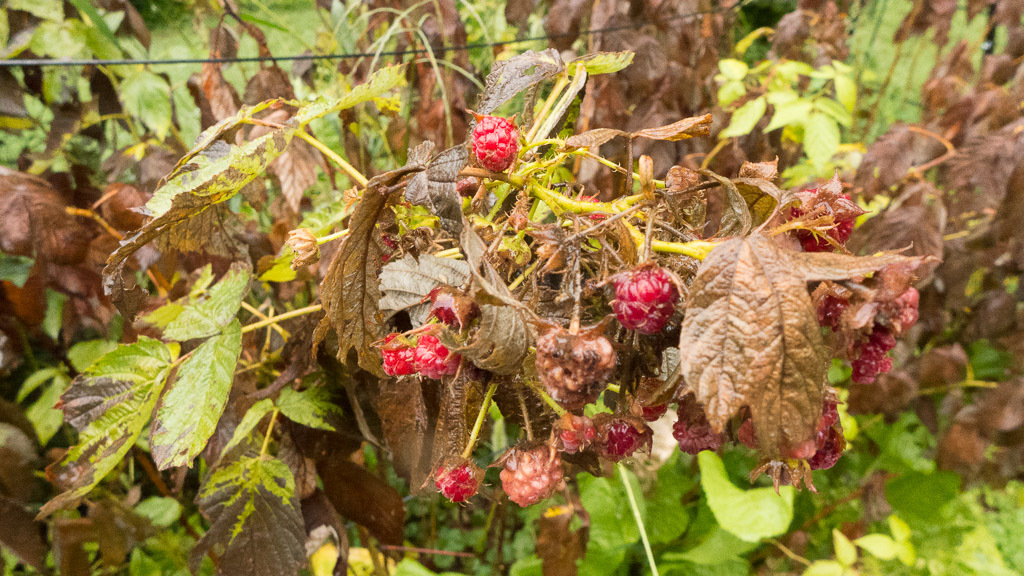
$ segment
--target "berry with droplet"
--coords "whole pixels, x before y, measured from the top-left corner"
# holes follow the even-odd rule
[[[609,460],[617,462],[632,455],[639,450],[646,448],[649,453],[652,444],[653,432],[641,419],[631,416],[618,416],[606,413],[601,413],[594,417],[594,424],[597,431],[597,439],[595,443],[599,448],[600,455]]]
[[[455,374],[458,369],[461,359],[460,355],[453,354],[441,343],[437,337],[429,334],[425,334],[420,336],[414,351],[414,366],[421,375],[434,379],[440,379],[444,376]]]
[[[614,371],[617,355],[609,340],[600,333],[600,329],[588,330],[575,335],[559,326],[547,326],[537,340],[536,349],[536,367],[538,375],[548,394],[561,405],[570,410],[575,410],[594,400],[611,377]]]
[[[818,305],[817,313],[819,325],[823,327],[827,327],[835,330],[839,328],[842,315],[849,305],[849,301],[830,295],[825,295]]]
[[[494,172],[503,172],[509,168],[518,154],[519,144],[519,132],[513,123],[507,119],[493,116],[480,116],[472,134],[472,143],[473,151],[480,165]]]
[[[381,349],[383,360],[383,369],[386,374],[393,376],[411,375],[416,373],[416,369],[414,365],[414,349],[401,342],[393,342],[400,335],[394,333],[386,336],[384,345]]]
[[[565,486],[560,456],[553,446],[542,445],[529,449],[517,447],[512,449],[504,460],[504,468],[500,473],[503,489],[511,500],[522,507],[526,507],[546,499]]]
[[[463,502],[470,498],[477,493],[483,476],[482,471],[472,463],[467,462],[451,467],[440,466],[435,476],[435,485],[443,496],[456,503]]]
[[[615,298],[612,303],[612,308],[618,320],[625,328],[645,334],[655,334],[661,331],[671,318],[675,310],[675,305],[679,298],[678,288],[668,272],[664,269],[655,265],[647,264],[619,275],[615,281]]]

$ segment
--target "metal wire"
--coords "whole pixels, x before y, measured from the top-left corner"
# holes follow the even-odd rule
[[[429,48],[413,48],[411,49],[374,52],[365,52],[334,54],[308,54],[284,56],[264,56],[221,58],[140,59],[16,59],[0,60],[0,67],[60,67],[83,66],[144,65],[173,65],[186,64],[262,62],[269,61],[296,61],[341,60],[384,56],[395,57],[430,53]],[[443,46],[433,50],[434,54],[440,54],[486,48],[517,45],[565,37],[576,34],[575,31],[555,34],[535,36],[500,42],[490,42]],[[669,22],[698,16],[723,13],[738,10],[754,0],[743,0],[729,8],[722,8],[694,12],[661,19],[660,22]],[[578,36],[589,36],[639,28],[647,23],[633,23],[578,32]]]

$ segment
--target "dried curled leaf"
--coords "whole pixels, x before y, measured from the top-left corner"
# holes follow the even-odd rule
[[[844,254],[824,252],[813,253],[803,252],[780,252],[790,270],[790,274],[806,282],[829,280],[838,281],[867,275],[893,264],[905,265],[914,270],[921,263],[931,259],[909,256],[903,256],[893,252],[876,254],[871,256],[856,256]]]
[[[750,408],[759,444],[767,458],[777,458],[784,450],[808,439],[814,434],[820,416],[828,357],[804,279],[792,270],[789,258],[767,237],[754,236],[730,240],[715,248],[702,265],[691,288],[680,341],[681,369],[684,378],[704,406],[709,421],[716,431],[723,431],[729,420],[745,406]]]
[[[712,119],[711,113],[701,116],[686,118],[668,125],[640,130],[632,134],[633,137],[667,141],[675,141],[709,135]]]
[[[415,328],[426,321],[430,304],[422,301],[437,286],[460,286],[470,277],[469,265],[464,261],[447,258],[440,258],[430,255],[421,255],[418,261],[407,253],[402,260],[389,263],[383,267],[380,276],[380,287],[383,295],[379,302],[379,307],[386,320],[401,311],[407,311]]]
[[[475,111],[481,114],[489,114],[522,91],[542,81],[553,77],[564,70],[565,66],[556,50],[548,49],[540,52],[528,51],[508,59],[496,62],[486,79],[485,90]]]
[[[457,193],[456,183],[458,179],[458,174],[468,161],[468,152],[465,146],[458,145],[441,152],[428,163],[425,170],[415,175],[406,186],[405,197],[411,203],[425,206],[440,218],[442,226],[447,230],[457,235],[462,213],[461,197]],[[430,143],[431,149],[434,143]]]
[[[757,226],[773,218],[783,207],[797,201],[797,196],[783,190],[768,180],[759,178],[738,178],[733,181],[738,191],[746,202],[752,218],[752,225]]]

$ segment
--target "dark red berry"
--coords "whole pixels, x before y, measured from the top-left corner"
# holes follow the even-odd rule
[[[836,401],[827,399],[823,405],[823,412],[818,424],[818,432],[821,432],[835,425],[839,420],[839,415]]]
[[[438,469],[435,478],[435,485],[442,495],[451,501],[457,503],[465,501],[477,493],[482,479],[482,471],[471,463],[463,463],[456,466],[447,468],[443,466]]]
[[[835,247],[824,237],[827,236],[840,246],[845,245],[854,229],[856,218],[865,212],[847,194],[842,194],[842,183],[835,177],[820,188],[806,190],[796,193],[802,204],[792,212],[794,218],[802,218],[809,222],[827,216],[832,216],[833,226],[827,230],[816,233],[809,230],[798,230],[795,234],[806,252],[819,252],[832,251]]]
[[[476,177],[469,177],[458,180],[456,184],[456,189],[459,195],[463,197],[473,197],[479,188],[480,182]]]
[[[752,419],[748,418],[741,425],[737,431],[736,435],[738,440],[747,447],[755,450],[759,448]]]
[[[526,507],[546,499],[565,486],[559,453],[551,446],[542,445],[529,449],[516,447],[505,457],[504,468],[500,473],[503,489],[511,500],[522,507]]]
[[[646,334],[654,334],[660,332],[671,318],[675,310],[675,304],[679,298],[678,288],[667,271],[655,265],[646,265],[620,275],[615,280],[615,298],[612,303],[613,310],[618,320],[625,328]]]
[[[478,120],[472,134],[472,141],[473,151],[480,165],[494,172],[503,172],[509,168],[518,154],[519,145],[518,141],[519,133],[514,124],[505,118],[490,116],[481,116]]]
[[[463,329],[479,314],[479,308],[470,297],[449,286],[438,286],[431,291],[425,299],[431,302],[429,316],[437,319],[441,322],[458,329]]]
[[[816,234],[808,230],[797,230],[796,235],[800,241],[803,248],[806,252],[829,252],[834,250],[834,246],[820,234]],[[852,233],[855,223],[854,219],[837,223],[825,233],[837,242],[841,246],[845,245]]]
[[[600,455],[609,460],[617,462],[632,455],[639,450],[645,448],[649,451],[651,447],[653,436],[653,431],[641,419],[629,416],[615,416],[605,413],[595,415],[594,424],[597,430],[597,439],[596,443],[600,449]]]
[[[708,421],[703,409],[697,402],[693,394],[688,394],[680,400],[677,412],[677,420],[673,425],[673,436],[678,443],[681,451],[693,455],[705,450],[717,451],[722,447],[726,438],[724,434],[715,432]]]
[[[826,295],[821,301],[818,306],[817,312],[819,325],[835,330],[839,328],[841,318],[843,313],[849,305],[849,301],[830,295]]]
[[[383,361],[383,369],[386,374],[393,376],[398,376],[415,374],[416,370],[414,364],[414,349],[399,342],[393,342],[400,334],[389,334],[385,339],[385,343],[381,350]]]
[[[668,404],[659,404],[661,405],[648,406],[644,406],[641,408],[642,412],[642,416],[645,421],[652,422],[658,420],[668,411]]]
[[[896,341],[891,332],[886,328],[876,324],[866,342],[860,343],[855,346],[856,357],[851,361],[853,381],[860,384],[870,384],[874,382],[878,374],[890,371],[893,365],[893,360],[887,357],[887,353],[896,346]]]
[[[565,413],[556,424],[561,451],[569,453],[575,453],[589,446],[595,439],[597,432],[591,419],[584,416],[578,416],[570,413]]]
[[[452,354],[439,340],[436,336],[425,334],[420,336],[414,351],[414,364],[416,369],[421,375],[434,379],[440,379],[444,376],[456,374],[462,356]]]
[[[821,433],[822,438],[821,445],[814,454],[813,456],[808,459],[808,463],[811,470],[827,469],[833,467],[837,462],[841,456],[845,447],[845,440],[843,435],[841,426],[836,425],[829,428]]]
[[[548,326],[537,339],[536,350],[536,367],[539,378],[550,396],[567,409],[575,410],[594,400],[613,374],[617,355],[609,340],[596,329],[573,335],[559,326]]]

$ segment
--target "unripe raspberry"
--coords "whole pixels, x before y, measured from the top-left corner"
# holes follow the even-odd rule
[[[597,430],[597,439],[596,443],[600,448],[600,455],[609,460],[617,462],[632,455],[638,450],[645,448],[650,451],[654,432],[641,419],[630,416],[617,416],[606,413],[601,413],[594,417],[594,423]]]
[[[667,271],[655,265],[645,265],[620,275],[615,279],[615,298],[612,303],[613,310],[618,320],[625,328],[645,334],[655,334],[661,331],[671,318],[675,310],[675,304],[679,298],[678,289]]]
[[[575,410],[596,399],[603,385],[608,382],[614,371],[617,355],[609,340],[596,331],[589,331],[574,335],[559,326],[550,326],[537,338],[536,353],[536,367],[538,375],[548,394],[561,405],[570,410]]]
[[[451,467],[440,467],[435,476],[435,485],[443,496],[456,503],[463,502],[470,498],[477,493],[484,472],[472,463],[467,462]]]
[[[434,379],[440,379],[444,376],[455,374],[458,369],[462,356],[453,354],[442,344],[437,337],[429,334],[425,334],[420,336],[414,351],[414,365],[417,371],[423,376]]]
[[[516,447],[506,456],[503,469],[500,473],[503,489],[511,500],[522,507],[526,507],[546,499],[565,486],[559,453],[552,446],[542,445],[529,449]]]
[[[678,418],[673,425],[673,436],[678,443],[681,451],[693,455],[705,450],[716,451],[720,449],[724,443],[726,438],[724,434],[714,432],[706,417],[703,408],[697,403],[693,394],[688,394],[681,399],[677,412]]]
[[[595,427],[591,419],[584,416],[578,416],[567,412],[556,422],[556,429],[561,451],[569,453],[575,453],[586,448],[593,442],[597,434]]]
[[[383,369],[386,374],[393,376],[398,376],[414,374],[416,371],[414,364],[414,349],[399,342],[393,342],[400,334],[389,334],[385,339],[385,343],[381,350],[383,361]]]
[[[519,145],[518,141],[519,133],[514,124],[505,118],[490,116],[481,116],[478,120],[472,134],[472,141],[473,151],[480,165],[494,172],[503,172],[509,168],[518,154]]]

